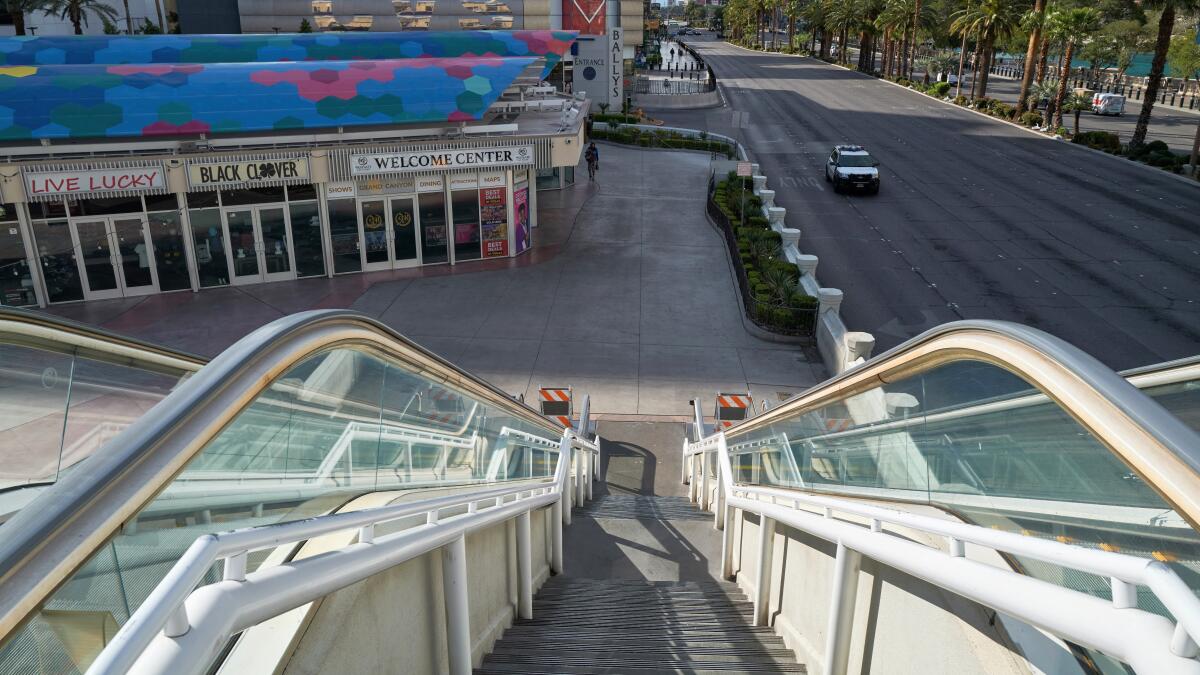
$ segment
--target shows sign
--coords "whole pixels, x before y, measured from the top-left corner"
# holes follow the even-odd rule
[[[100,192],[136,192],[165,188],[165,178],[162,164],[114,169],[44,172],[25,172],[26,187],[30,198],[36,198],[40,196],[78,194]]]
[[[190,187],[220,186],[251,183],[305,181],[309,180],[309,167],[307,158],[231,162],[204,164],[190,164],[187,169]]]
[[[526,165],[533,164],[534,156],[532,145],[498,147],[383,153],[355,155],[351,157],[351,173],[356,176],[384,173],[398,173]]]

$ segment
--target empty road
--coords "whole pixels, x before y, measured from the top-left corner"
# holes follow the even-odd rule
[[[1200,353],[1200,184],[1189,184],[1173,176],[1045,138],[862,75],[809,58],[752,52],[721,42],[691,38],[691,42],[715,70],[729,105],[724,108],[657,114],[670,122],[739,136],[769,178],[778,203],[788,209],[788,225],[801,229],[801,250],[820,256],[818,275],[823,285],[844,290],[843,315],[851,328],[873,333],[881,350],[942,322],[974,318],[1005,319],[1037,327],[1064,338],[1118,370]],[[825,158],[836,143],[862,143],[882,164],[882,190],[878,196],[834,194],[822,177]],[[732,129],[733,111],[745,113],[745,124]]]

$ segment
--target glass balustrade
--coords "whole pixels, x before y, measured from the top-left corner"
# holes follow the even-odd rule
[[[929,504],[982,526],[1165,561],[1194,589],[1200,589],[1200,536],[1143,479],[1059,406],[1014,374],[985,362],[958,361],[863,391],[824,406],[783,416],[771,424],[727,432],[727,443],[736,482],[801,489],[811,492]],[[1109,580],[1018,557],[1011,562],[1033,576],[1108,599]],[[1186,383],[1148,391],[1171,410],[1195,409],[1197,389]],[[1143,589],[1139,603],[1147,610],[1165,612],[1155,597]]]
[[[340,348],[310,356],[272,382],[187,464],[170,484],[45,602],[33,618],[0,648],[0,672],[41,673],[82,672],[196,538],[203,534],[301,519],[334,512],[365,493],[468,486],[491,481],[550,479],[557,464],[557,439],[551,430],[420,375],[414,368],[363,348]],[[292,550],[263,551],[249,560],[250,570],[287,560]],[[205,583],[219,580],[219,570],[214,566]]]

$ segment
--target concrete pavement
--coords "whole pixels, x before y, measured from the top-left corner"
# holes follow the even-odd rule
[[[214,355],[253,329],[288,313],[315,308],[348,307],[368,313],[459,365],[477,373],[511,393],[533,398],[539,385],[570,385],[592,396],[594,414],[690,416],[689,399],[702,396],[711,415],[711,399],[718,390],[750,390],[772,402],[824,379],[823,367],[793,346],[760,340],[745,329],[725,245],[705,217],[704,196],[710,156],[700,153],[637,150],[605,145],[597,182],[589,185],[582,167],[575,173],[583,181],[569,190],[539,193],[539,226],[532,255],[510,260],[346,276],[55,306],[48,311],[201,354]]]
[[[662,113],[669,123],[731,134],[743,141],[769,177],[778,202],[788,209],[789,226],[801,229],[801,249],[819,256],[821,283],[846,291],[842,314],[851,328],[875,333],[879,351],[942,322],[968,318],[1006,319],[1034,326],[1068,340],[1116,369],[1200,354],[1200,189],[1166,173],[1050,140],[907,90],[809,58],[753,52],[724,43],[689,38],[717,74],[730,108]],[[882,162],[883,188],[878,197],[835,195],[823,181],[823,165],[832,145],[839,143],[862,143]],[[748,113],[743,128],[731,128],[734,110]]]

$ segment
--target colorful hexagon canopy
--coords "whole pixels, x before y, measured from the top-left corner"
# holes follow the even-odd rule
[[[514,31],[352,32],[263,35],[259,34],[216,35],[48,36],[0,38],[0,66],[31,65],[112,65],[178,63],[198,64],[346,60],[386,60],[424,58],[535,56],[545,59],[543,78],[559,63],[576,38],[576,32],[547,30]]]
[[[134,137],[204,133],[234,133],[387,124],[401,124],[477,120],[513,80],[536,61],[535,56],[512,56],[249,63],[0,66],[0,140],[59,138]]]

